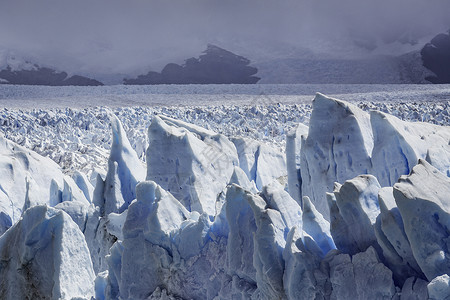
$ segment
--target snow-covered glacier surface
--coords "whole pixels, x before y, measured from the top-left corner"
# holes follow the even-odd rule
[[[0,298],[103,299],[450,299],[450,199],[450,134],[448,101],[407,103],[349,102],[317,94],[311,104],[269,103],[257,106],[144,107],[74,109],[2,110],[0,152]]]

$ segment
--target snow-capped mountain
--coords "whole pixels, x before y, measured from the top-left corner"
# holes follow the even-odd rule
[[[98,86],[103,84],[99,81],[82,76],[76,75],[69,76],[66,72],[60,72],[48,67],[42,67],[37,64],[33,63],[21,56],[14,54],[14,52],[4,50],[0,52],[0,84],[38,85],[59,86],[69,86],[73,85],[78,86]]]

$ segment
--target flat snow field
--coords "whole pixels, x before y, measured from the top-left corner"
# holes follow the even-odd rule
[[[403,85],[395,84],[389,85],[369,84],[257,84],[255,85],[167,85],[145,86],[126,86],[122,85],[94,87],[59,87],[0,85],[0,103],[3,108],[12,108],[27,109],[38,108],[42,109],[51,108],[83,108],[99,106],[117,107],[144,106],[196,106],[239,105],[264,105],[277,103],[290,104],[310,104],[316,92],[320,92],[324,94],[344,100],[354,102],[366,101],[375,102],[397,102],[450,101],[450,85]]]

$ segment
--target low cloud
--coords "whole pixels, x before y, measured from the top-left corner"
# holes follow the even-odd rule
[[[135,75],[152,69],[158,71],[169,61],[181,63],[185,58],[196,56],[205,49],[208,42],[257,58],[266,55],[284,55],[290,49],[308,49],[319,55],[346,55],[354,48],[352,40],[389,42],[399,38],[414,40],[430,36],[449,29],[450,0],[322,0],[273,1],[263,0],[188,0],[156,1],[132,0],[128,1],[108,0],[89,1],[85,0],[46,0],[40,1],[0,0],[0,48],[11,49],[35,59],[41,64],[53,66],[73,72],[103,76],[114,73]]]

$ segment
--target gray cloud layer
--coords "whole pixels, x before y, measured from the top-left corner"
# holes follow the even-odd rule
[[[38,59],[41,63],[85,74],[115,73],[134,74],[147,71],[150,67],[157,70],[170,60],[181,62],[185,58],[198,55],[209,42],[250,54],[261,55],[266,48],[273,52],[288,47],[302,47],[324,52],[339,51],[349,38],[389,41],[400,36],[420,37],[433,35],[450,28],[450,0],[283,0],[279,1],[259,0],[170,0],[130,0],[126,1],[110,0],[40,0],[0,0],[0,48],[14,49]],[[348,49],[344,47],[341,52],[345,53]]]

